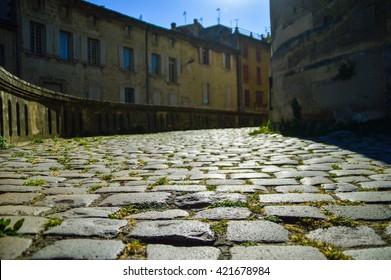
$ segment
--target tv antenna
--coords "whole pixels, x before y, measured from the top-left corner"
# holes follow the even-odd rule
[[[185,26],[187,23],[187,12],[185,11],[184,10],[183,14],[185,22]]]
[[[218,12],[218,16],[217,21],[219,25],[220,23],[221,15],[220,11],[221,13],[221,9],[219,8],[217,8],[216,11]]]
[[[236,28],[240,27],[239,26],[239,24],[238,24],[240,20],[241,19],[234,19],[234,20],[236,23]]]

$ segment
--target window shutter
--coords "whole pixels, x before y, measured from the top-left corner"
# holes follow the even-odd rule
[[[73,58],[75,61],[79,61],[80,60],[80,56],[81,42],[80,35],[78,34],[74,34],[73,37]]]
[[[100,40],[100,64],[101,66],[105,66],[106,64],[106,46],[104,41],[102,40]]]
[[[138,56],[137,56],[138,54],[136,50],[137,49],[133,49],[133,71],[136,72],[137,72],[138,68]]]
[[[209,63],[207,64],[212,65],[212,50],[208,50],[209,62]]]
[[[181,79],[181,62],[180,58],[177,58],[177,63],[176,67],[177,75],[177,83],[180,83]]]
[[[82,63],[88,63],[88,41],[87,37],[83,36],[81,38],[81,59]]]
[[[121,86],[120,89],[120,101],[121,103],[125,103],[125,86]]]
[[[148,64],[148,73],[151,74],[152,74],[152,62],[153,56],[150,52],[148,55],[149,59]]]
[[[124,48],[121,46],[119,46],[118,49],[118,64],[120,69],[123,70],[124,70]]]
[[[224,53],[222,53],[223,64],[223,68],[226,69],[226,54]]]
[[[23,19],[22,26],[23,45],[23,49],[26,51],[30,52],[30,21],[25,19]]]
[[[202,51],[203,53],[203,49],[201,46],[199,49],[199,60],[200,64],[203,64],[203,56]]]
[[[53,46],[54,42],[53,37],[54,35],[53,26],[47,25],[46,28],[46,51],[47,55],[51,55],[50,56],[54,55],[53,48],[54,50]]]

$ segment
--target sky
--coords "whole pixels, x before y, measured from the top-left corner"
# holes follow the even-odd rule
[[[270,32],[269,0],[87,0],[87,1],[138,19],[141,17],[143,21],[165,28],[169,29],[172,22],[176,22],[178,26],[193,23],[193,19],[198,19],[201,24],[205,27],[216,25],[220,13],[220,24],[230,27],[238,27],[252,32],[255,34],[266,34],[266,29]]]

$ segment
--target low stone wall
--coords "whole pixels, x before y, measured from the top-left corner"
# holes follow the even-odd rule
[[[67,137],[152,132],[179,130],[257,126],[268,117],[260,114],[189,108],[113,103],[90,100],[62,94],[41,88],[23,81],[9,73],[0,67],[0,135],[9,142],[21,141],[38,137],[45,138],[57,136],[62,137]]]

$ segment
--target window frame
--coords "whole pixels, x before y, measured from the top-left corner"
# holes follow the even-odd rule
[[[87,38],[87,63],[90,65],[96,66],[100,66],[101,64],[101,56],[100,52],[101,52],[100,40],[92,38]]]
[[[129,87],[125,87],[124,90],[124,102],[127,104],[136,104],[136,93],[135,88]]]
[[[169,71],[169,82],[173,83],[177,83],[178,81],[178,70],[177,59],[173,57],[169,57],[168,59]]]
[[[72,61],[73,59],[73,35],[71,32],[63,31],[65,30],[60,30],[59,35],[59,45],[60,59],[63,61]],[[63,55],[63,48],[66,44],[67,51],[67,55]],[[63,39],[65,35],[67,39],[67,42],[65,43],[62,42],[62,37]]]
[[[30,53],[40,56],[45,56],[46,54],[46,25],[31,21],[30,24]]]
[[[158,76],[162,74],[161,65],[161,55],[160,55],[156,53],[152,53],[151,58],[151,74],[155,76]]]
[[[134,71],[134,52],[133,48],[125,47],[123,47],[123,70],[128,71]]]

